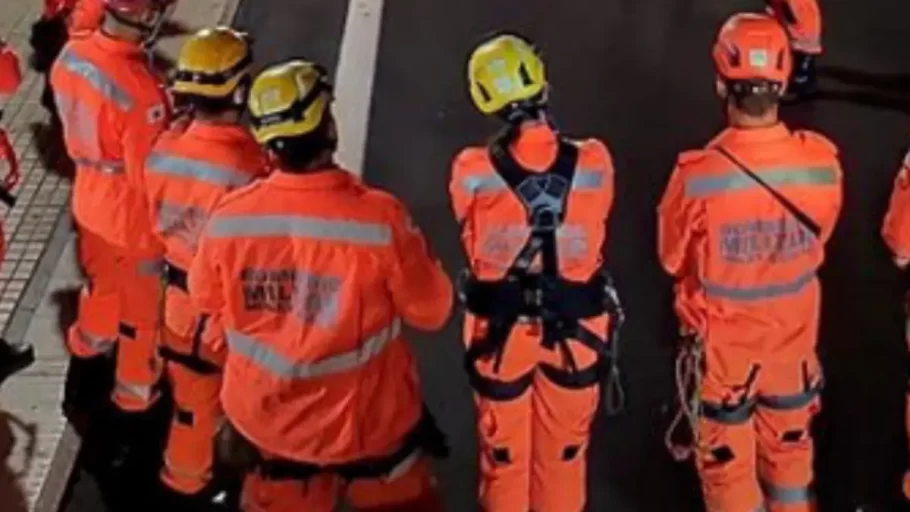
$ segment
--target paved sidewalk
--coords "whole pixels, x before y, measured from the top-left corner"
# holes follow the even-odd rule
[[[40,138],[40,128],[48,119],[40,104],[42,78],[27,68],[29,52],[28,38],[31,25],[38,17],[43,3],[39,0],[0,0],[0,36],[20,52],[25,79],[19,92],[6,106],[5,124],[20,160],[22,180],[15,193],[20,198],[17,207],[3,212],[7,251],[0,267],[0,330],[10,340],[27,339],[36,345],[38,360],[31,368],[6,383],[0,393],[0,512],[56,512],[79,449],[80,440],[74,430],[68,426],[60,410],[67,360],[60,329],[61,320],[73,314],[72,300],[59,303],[61,298],[71,298],[80,281],[72,240],[72,226],[67,209],[71,182],[46,163],[54,158]],[[238,0],[182,0],[173,18],[192,29],[215,22],[230,22]],[[162,42],[161,47],[167,55],[174,56],[183,38],[173,38]]]

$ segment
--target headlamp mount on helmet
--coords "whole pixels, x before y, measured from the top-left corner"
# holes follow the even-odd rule
[[[779,96],[784,94],[785,85],[781,82],[762,79],[738,79],[734,80],[728,79],[725,81],[729,90],[734,96],[763,95],[775,95]]]

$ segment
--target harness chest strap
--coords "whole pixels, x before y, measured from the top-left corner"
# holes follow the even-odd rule
[[[540,370],[554,383],[567,388],[585,388],[599,383],[609,357],[607,345],[603,340],[580,324],[579,319],[597,316],[609,310],[604,290],[607,281],[600,273],[587,283],[578,283],[561,279],[559,269],[556,234],[564,219],[568,198],[578,163],[578,147],[562,139],[555,162],[545,173],[532,173],[521,167],[503,143],[491,145],[490,156],[495,170],[525,207],[531,232],[504,279],[492,282],[476,280],[468,274],[463,281],[462,299],[469,312],[488,321],[486,337],[473,341],[465,356],[465,367],[474,388],[478,393],[494,400],[512,400],[523,394],[533,379],[533,370],[512,381],[504,381],[483,376],[477,370],[476,361],[494,356],[494,370],[498,371],[505,345],[513,327],[521,317],[541,318],[543,328],[543,346],[549,349],[559,348],[565,358],[569,371],[541,363]],[[586,368],[578,370],[568,346],[568,337],[577,340],[598,354],[597,362]],[[541,273],[530,273],[529,269],[539,254],[541,261]]]

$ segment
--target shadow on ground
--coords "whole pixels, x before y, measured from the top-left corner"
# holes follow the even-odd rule
[[[0,411],[0,502],[3,512],[28,512],[29,508],[24,491],[20,485],[19,478],[26,473],[34,458],[36,435],[36,426],[32,424],[27,424],[21,420],[5,411]],[[25,438],[26,461],[25,466],[18,471],[8,466],[8,461],[16,445],[16,437],[14,428],[20,432],[19,438]]]

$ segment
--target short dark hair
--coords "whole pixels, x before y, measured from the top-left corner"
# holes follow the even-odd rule
[[[780,94],[783,84],[764,80],[738,80],[728,82],[728,89],[730,93],[730,99],[738,109],[753,117],[760,117],[765,115],[780,102]]]
[[[307,169],[310,165],[323,151],[333,149],[334,140],[329,135],[329,128],[332,116],[326,116],[314,131],[304,135],[278,138],[269,142],[268,147],[280,160],[285,170],[290,171]]]

